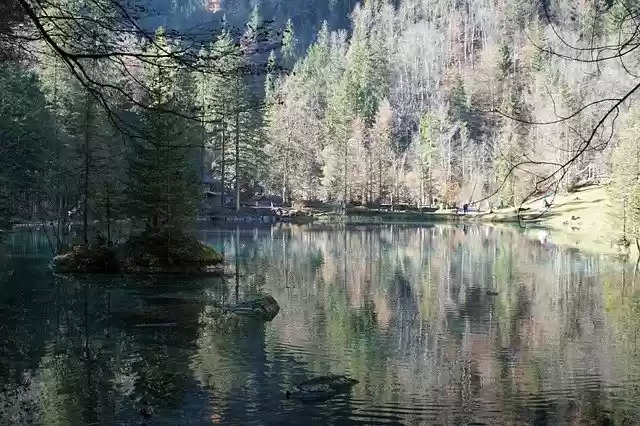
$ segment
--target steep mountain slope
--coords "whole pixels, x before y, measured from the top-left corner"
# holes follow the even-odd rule
[[[256,3],[263,19],[267,21],[273,21],[273,26],[278,29],[282,29],[287,19],[291,18],[299,41],[299,48],[305,49],[317,33],[323,21],[327,21],[330,28],[345,28],[349,26],[350,14],[357,1],[353,0],[331,0],[324,2],[310,2],[302,0],[134,0],[135,5],[143,8],[142,16],[145,27],[151,29],[158,26],[162,26],[182,32],[197,35],[209,34],[217,29],[224,18],[230,26],[240,29],[246,24]]]

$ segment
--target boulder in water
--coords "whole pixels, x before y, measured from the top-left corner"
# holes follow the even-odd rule
[[[245,301],[232,306],[228,309],[232,312],[241,315],[245,315],[270,322],[279,312],[280,308],[276,300],[269,293],[264,295],[254,296]]]
[[[343,375],[336,375],[332,374],[327,376],[322,376],[311,379],[301,383],[292,389],[286,391],[286,395],[287,399],[292,398],[308,401],[322,400],[327,399],[339,394],[349,392],[352,387],[356,385],[358,381]]]

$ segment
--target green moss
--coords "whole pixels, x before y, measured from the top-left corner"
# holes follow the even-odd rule
[[[153,273],[174,272],[178,273],[223,272],[222,264],[224,260],[223,256],[211,247],[197,240],[194,236],[172,229],[165,229],[157,232],[149,231],[131,237],[127,242],[115,247],[108,247],[104,245],[94,246],[81,246],[75,247],[68,253],[55,257],[51,263],[51,268],[56,272],[62,273],[77,272],[102,273],[133,273],[148,272]],[[220,268],[210,268],[215,266],[220,266]]]
[[[220,252],[219,254],[216,250],[209,246],[201,243],[201,251],[200,258],[202,262],[206,262],[212,264],[222,263],[224,260],[224,258]]]
[[[54,257],[51,263],[52,268],[57,272],[63,273],[74,272],[99,273],[107,271],[118,271],[118,265],[114,250],[102,245],[89,245],[87,246],[73,246],[70,251],[61,255]]]
[[[166,228],[160,232],[148,231],[132,237],[119,249],[120,253],[119,258],[128,265],[147,267],[169,267],[208,266],[223,263],[223,257],[212,248],[198,241],[194,236],[170,228]]]

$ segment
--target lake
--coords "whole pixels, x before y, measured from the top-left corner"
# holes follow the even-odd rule
[[[25,232],[6,235],[0,249],[0,423],[61,425],[202,424],[273,425],[328,424],[631,424],[640,417],[640,281],[632,266],[537,241],[516,228],[474,225],[414,227],[397,225],[371,227],[285,226],[255,229],[199,230],[201,239],[222,250],[241,274],[232,278],[138,277],[56,277],[45,268],[51,253],[42,234]],[[314,403],[286,400],[285,390],[305,379],[330,373],[345,374],[360,381],[349,394]],[[271,292],[282,308],[275,320],[266,324],[228,320],[216,307],[259,291]]]

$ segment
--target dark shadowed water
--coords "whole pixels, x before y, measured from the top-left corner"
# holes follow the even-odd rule
[[[530,239],[517,229],[474,226],[401,227],[397,226],[340,228],[290,227],[201,232],[202,239],[225,251],[232,265],[237,264],[242,276],[237,278],[117,277],[55,277],[45,268],[49,257],[47,241],[37,234],[22,233],[6,236],[0,256],[0,424],[33,422],[46,425],[121,424],[219,424],[255,425],[381,424],[635,424],[640,418],[640,278],[635,278],[634,268]],[[285,400],[284,390],[304,379],[330,373],[346,374],[360,381],[350,394],[314,404]],[[259,324],[222,318],[216,306],[258,291],[268,291],[280,302],[281,312],[271,323]],[[146,401],[151,416],[142,416]]]

